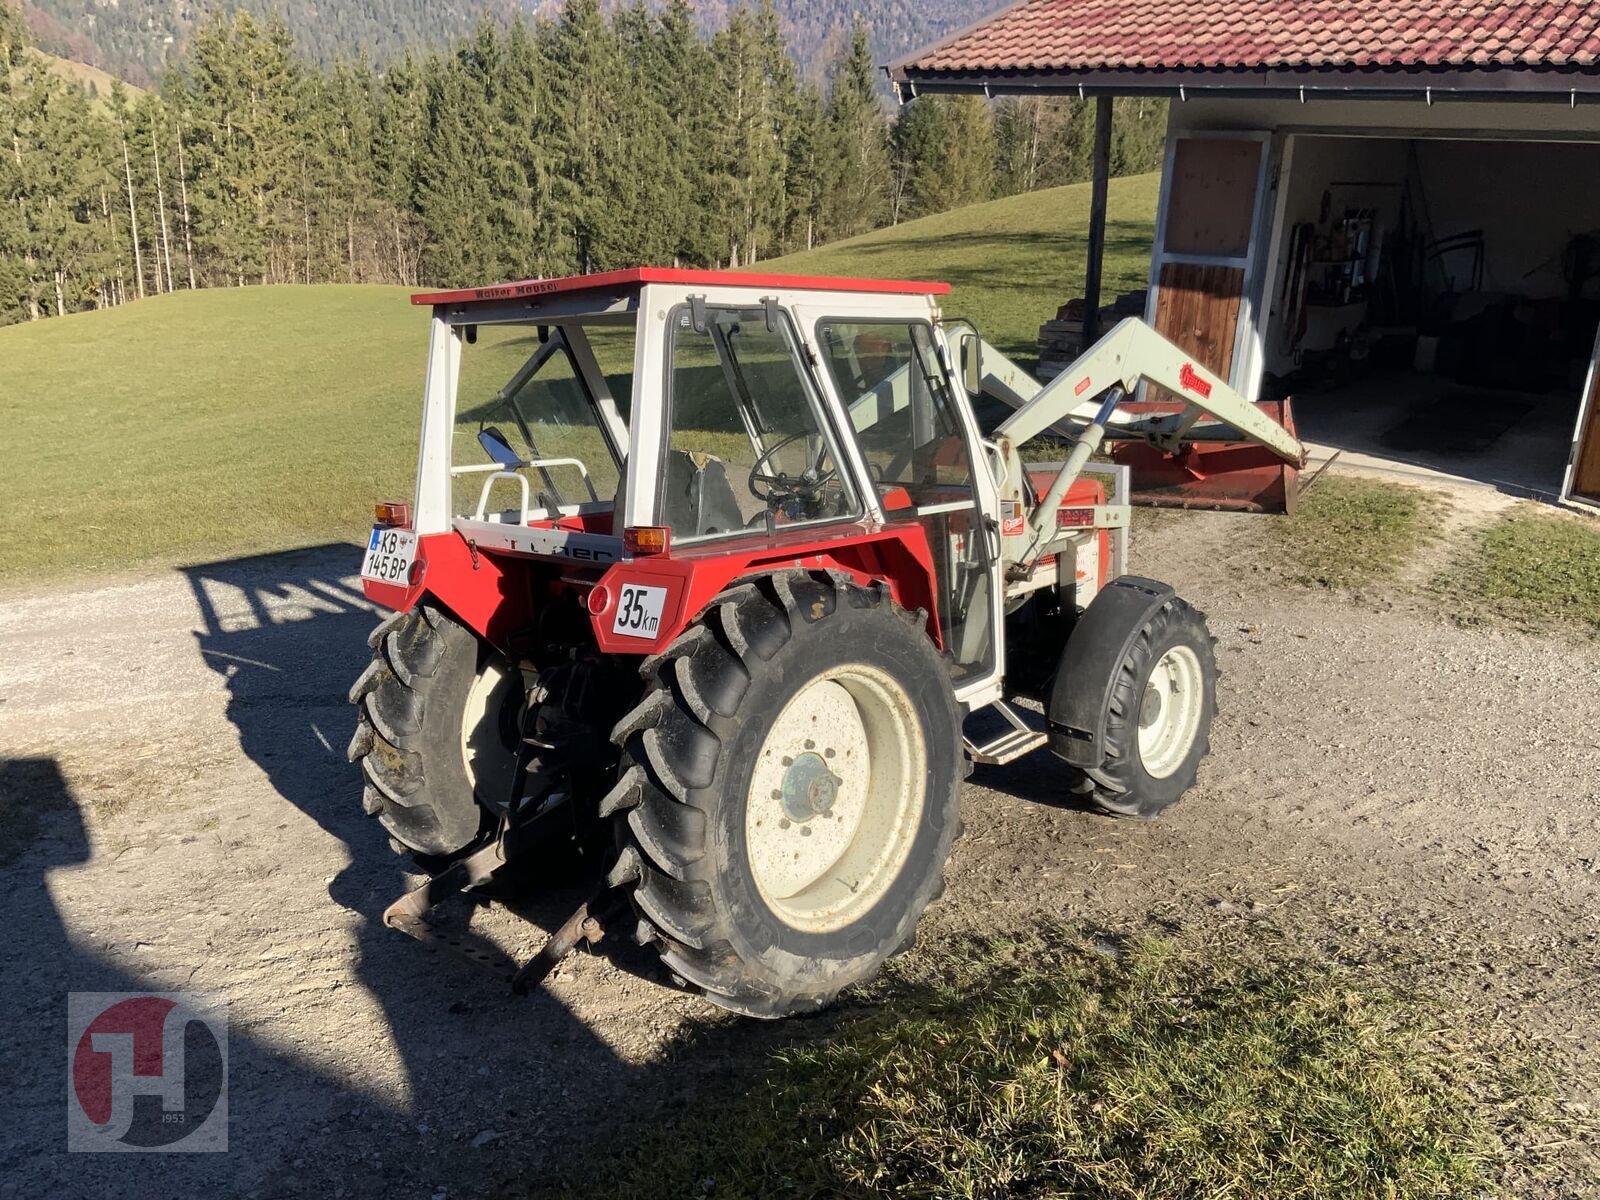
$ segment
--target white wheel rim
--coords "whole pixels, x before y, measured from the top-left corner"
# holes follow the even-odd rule
[[[885,672],[860,663],[825,671],[801,688],[779,715],[758,752],[746,805],[745,834],[748,859],[758,890],[769,907],[791,927],[814,934],[841,929],[874,907],[900,875],[919,827],[927,795],[926,741],[909,694]]]
[[[1192,648],[1180,645],[1169,648],[1153,666],[1142,693],[1139,714],[1138,747],[1144,769],[1149,776],[1159,779],[1172,775],[1187,758],[1198,734],[1204,698],[1203,671],[1198,657]]]
[[[521,675],[499,659],[490,657],[475,677],[466,697],[460,732],[461,755],[468,782],[476,793],[508,800],[516,764],[516,745],[506,745],[501,726],[501,714],[513,697],[513,689],[521,687]]]

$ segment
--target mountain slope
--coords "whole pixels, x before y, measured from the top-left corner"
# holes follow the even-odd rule
[[[32,51],[44,61],[52,73],[88,92],[91,96],[102,100],[108,97],[116,80],[115,76],[97,67],[78,61],[59,57],[39,51]],[[130,99],[138,98],[142,89],[126,84]]]
[[[236,5],[263,16],[276,13],[286,22],[301,52],[320,63],[364,54],[381,63],[410,46],[442,45],[470,30],[483,15],[506,21],[516,10],[549,17],[559,11],[561,0],[340,0],[335,4],[319,4],[314,0],[242,0]],[[112,5],[81,0],[22,0],[35,43],[47,52],[100,67],[137,84],[149,85],[182,54],[196,25],[223,0],[120,0]],[[817,81],[847,39],[855,14],[860,11],[871,27],[876,60],[885,64],[998,6],[992,0],[774,0],[791,50],[804,75]],[[691,0],[704,30],[722,27],[734,0]],[[619,7],[619,0],[602,0],[605,9]]]

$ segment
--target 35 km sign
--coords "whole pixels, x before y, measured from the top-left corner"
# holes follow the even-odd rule
[[[667,594],[667,588],[625,583],[620,590],[612,631],[615,635],[650,639],[656,637]]]

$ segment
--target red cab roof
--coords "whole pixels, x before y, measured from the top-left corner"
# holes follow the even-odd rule
[[[412,305],[441,305],[513,299],[554,293],[623,288],[651,283],[874,293],[944,295],[950,291],[948,283],[836,277],[823,277],[643,267],[592,274],[500,284],[486,287],[417,293],[411,296]]]

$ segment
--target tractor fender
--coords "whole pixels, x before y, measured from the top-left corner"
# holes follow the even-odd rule
[[[1138,576],[1120,576],[1098,594],[1077,621],[1066,643],[1052,684],[1047,706],[1049,746],[1053,753],[1075,767],[1096,768],[1104,762],[1106,718],[1119,667],[1142,629],[1156,612],[1176,596],[1171,585]]]

